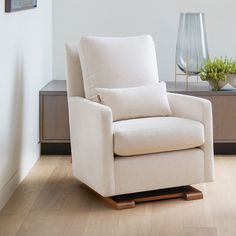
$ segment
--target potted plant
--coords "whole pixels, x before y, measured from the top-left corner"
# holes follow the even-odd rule
[[[218,91],[228,83],[228,77],[227,77],[229,66],[225,61],[227,59],[218,58],[214,58],[216,59],[209,59],[204,65],[204,66],[201,70],[200,74],[200,78],[204,81],[208,81],[212,87],[213,90]]]
[[[228,83],[235,88],[236,88],[236,59],[229,58],[231,59],[226,59],[227,69],[227,75]]]
[[[200,76],[203,81],[208,81],[214,90],[219,90],[223,87],[228,83],[235,88],[236,88],[236,59],[225,57],[224,59],[222,58],[215,58],[214,60],[210,59],[206,62],[203,68],[201,69]]]

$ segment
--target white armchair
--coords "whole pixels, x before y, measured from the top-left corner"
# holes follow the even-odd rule
[[[127,142],[132,136],[132,130],[129,129],[130,124],[134,125],[132,120],[113,122],[112,113],[111,108],[85,98],[84,83],[78,50],[80,44],[66,44],[68,76],[67,82],[71,141],[73,168],[73,174],[78,179],[114,204],[119,208],[134,207],[135,202],[123,204],[125,199],[121,198],[121,204],[119,204],[119,199],[113,196],[184,186],[205,182],[213,181],[214,177],[214,164],[211,103],[207,100],[189,96],[168,93],[168,97],[172,112],[172,117],[164,118],[139,119],[137,126],[137,132],[141,134],[138,139],[133,142]],[[132,147],[132,151],[126,156],[122,156],[114,151],[114,145],[118,145],[120,149]],[[196,190],[190,188],[190,195],[196,193],[196,196],[192,198],[185,195],[174,195],[177,196],[182,196],[188,199],[200,198],[203,196]],[[160,135],[157,130],[164,124],[167,127],[165,132]],[[149,130],[145,133],[138,128],[146,125]],[[140,146],[140,144],[145,146],[141,154],[135,145]],[[149,197],[141,199],[156,199],[149,193]],[[128,132],[129,139],[125,140]],[[148,147],[152,147],[149,152]]]

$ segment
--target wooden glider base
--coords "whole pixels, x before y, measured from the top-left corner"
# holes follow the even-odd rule
[[[183,187],[178,187],[151,191],[128,194],[121,195],[109,197],[104,197],[104,200],[108,202],[112,207],[118,210],[132,208],[134,208],[136,203],[151,201],[161,200],[175,198],[182,198],[186,200],[195,200],[204,198],[202,192],[195,188],[191,186],[181,186]]]

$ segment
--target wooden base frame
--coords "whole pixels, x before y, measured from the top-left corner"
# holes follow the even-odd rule
[[[144,192],[129,194],[121,195],[110,197],[105,197],[104,200],[108,202],[112,207],[118,210],[132,208],[134,208],[136,204],[137,203],[160,200],[175,198],[182,198],[186,200],[193,200],[202,199],[203,195],[201,191],[191,186],[184,186],[182,187],[178,187],[159,190],[156,190]]]

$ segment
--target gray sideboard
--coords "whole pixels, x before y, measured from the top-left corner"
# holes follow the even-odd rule
[[[53,80],[44,87],[39,91],[39,129],[41,148],[41,154],[66,154],[70,153],[70,138],[69,127],[68,106],[67,102],[66,81],[62,80]]]
[[[68,110],[66,86],[66,80],[53,80],[40,90],[39,94],[40,98],[40,136],[41,150],[43,154],[66,154],[70,153],[70,142],[69,127]],[[212,102],[213,112],[214,135],[215,153],[236,153],[236,90],[230,91],[221,91],[217,92],[211,90],[207,83],[199,82],[200,83],[190,82],[187,90],[184,82],[177,82],[176,87],[174,82],[166,82],[168,91],[170,92],[195,96],[205,98]]]

